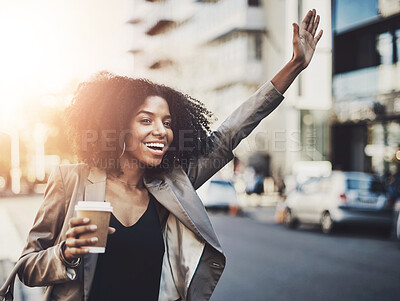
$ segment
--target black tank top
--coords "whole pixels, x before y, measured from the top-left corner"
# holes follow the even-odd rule
[[[108,240],[105,253],[99,254],[92,287],[89,296],[89,301],[116,300],[136,300],[157,301],[158,299],[162,262],[164,251],[164,244],[160,228],[160,224],[157,212],[154,203],[154,198],[151,194],[147,210],[135,224],[129,227],[123,225],[111,214],[110,226],[115,228],[116,232],[108,237]]]

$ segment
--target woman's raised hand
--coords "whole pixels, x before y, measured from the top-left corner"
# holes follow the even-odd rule
[[[300,29],[298,24],[293,23],[293,57],[292,59],[299,63],[303,69],[307,67],[311,60],[316,48],[316,46],[322,35],[323,31],[321,29],[317,35],[315,35],[317,31],[320,19],[320,15],[316,15],[316,10],[314,9],[309,11],[308,11],[301,24]]]
[[[291,60],[275,75],[271,81],[277,90],[282,94],[286,91],[295,79],[309,64],[315,51],[317,44],[321,37],[323,32],[321,29],[317,35],[315,35],[320,21],[320,16],[316,15],[316,10],[314,9],[308,12],[302,22],[300,27],[295,23],[293,23],[293,54]]]
[[[93,224],[90,224],[90,220],[86,218],[71,218],[69,222],[70,227],[66,234],[66,240],[65,244],[64,257],[70,262],[90,252],[86,247],[96,244],[97,241],[95,237],[91,239],[79,239],[79,235],[80,236],[87,233],[92,233],[97,230],[97,226]],[[115,228],[109,227],[108,233],[112,235],[115,231]]]

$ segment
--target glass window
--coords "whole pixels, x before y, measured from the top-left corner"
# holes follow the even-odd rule
[[[374,180],[366,180],[348,179],[347,182],[347,189],[350,190],[361,190],[373,192],[385,192],[385,189],[382,183],[378,181]]]
[[[374,18],[378,18],[378,0],[335,0],[333,3],[333,30],[339,31],[347,29],[368,21]]]
[[[248,59],[251,60],[261,60],[262,58],[262,35],[260,34],[252,34],[248,35]]]
[[[396,56],[398,62],[400,58],[400,29],[398,29],[395,31],[396,47],[396,54],[397,54]]]
[[[390,65],[393,64],[393,47],[392,40],[393,42],[392,34],[388,32],[387,32],[377,35],[377,41],[376,45],[380,60],[380,64],[386,65]]]
[[[257,7],[261,5],[260,0],[248,0],[248,5],[250,6]]]
[[[262,58],[262,38],[261,34],[257,34],[255,37],[255,56],[256,60],[261,60]]]
[[[350,71],[379,65],[379,56],[377,52],[376,42],[377,42],[376,34],[372,30],[367,32],[360,30],[356,30],[351,32],[335,36],[334,39],[335,48],[334,55],[334,73],[338,74]]]

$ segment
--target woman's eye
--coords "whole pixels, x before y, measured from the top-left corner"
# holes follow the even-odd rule
[[[143,119],[142,122],[145,123],[151,123],[151,120],[147,119]]]
[[[164,121],[164,125],[168,127],[171,127],[171,122],[170,121],[166,121],[165,123]]]

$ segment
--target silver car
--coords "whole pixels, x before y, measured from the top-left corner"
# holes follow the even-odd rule
[[[328,177],[323,177],[313,178],[298,187],[298,189],[289,194],[286,201],[287,205],[284,222],[288,228],[295,228],[299,223],[308,223],[319,224],[324,233],[331,233],[337,224],[346,223],[369,224],[376,224],[381,226],[390,231],[393,220],[393,208],[388,203],[387,194],[383,185],[378,178],[370,174],[358,172],[345,172],[335,171]]]

